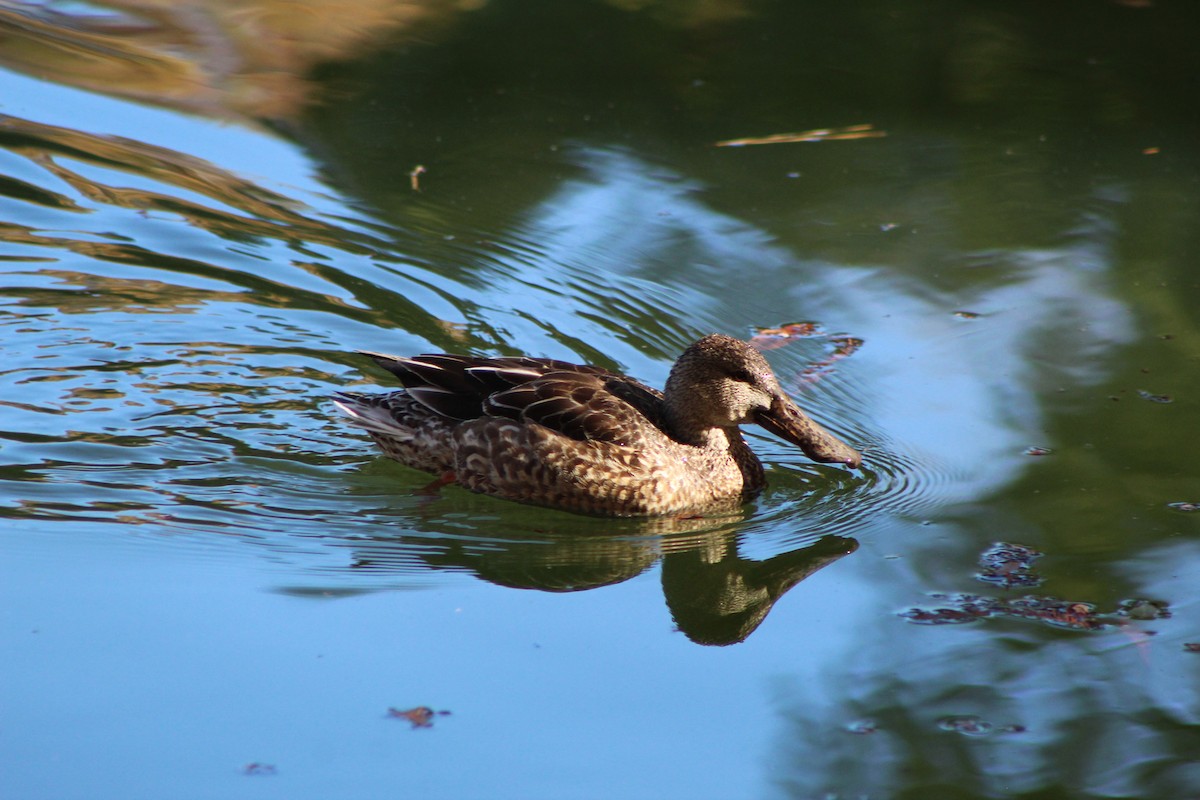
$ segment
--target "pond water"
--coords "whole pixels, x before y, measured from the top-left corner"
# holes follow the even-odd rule
[[[914,3],[587,2],[257,2],[5,4],[0,10],[0,592],[0,795],[16,798],[534,798],[1191,797],[1200,793],[1200,479],[1195,462],[1200,391],[1200,114],[1199,6],[1182,0]],[[811,464],[797,449],[754,428],[749,439],[770,470],[768,492],[736,513],[692,519],[606,520],[507,503],[453,488],[422,492],[430,477],[385,460],[330,404],[331,393],[395,385],[354,350],[535,355],[603,365],[661,387],[675,355],[712,330],[757,340],[792,396],[865,455],[861,472]]]

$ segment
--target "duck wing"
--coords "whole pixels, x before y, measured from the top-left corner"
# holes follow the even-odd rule
[[[602,368],[556,360],[526,357],[481,357],[447,354],[432,354],[404,357],[368,351],[357,351],[374,359],[379,366],[396,376],[412,398],[439,415],[455,420],[469,420],[491,413],[486,408],[487,401],[493,395],[554,373],[588,376],[620,377]]]
[[[608,442],[635,448],[643,448],[649,438],[662,436],[661,394],[635,380],[603,371],[592,373],[559,370],[494,393],[485,400],[484,409],[487,414],[540,425],[574,440]]]

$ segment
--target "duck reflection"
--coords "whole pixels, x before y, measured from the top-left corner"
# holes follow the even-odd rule
[[[859,545],[855,539],[828,535],[805,547],[779,554],[763,561],[745,559],[739,554],[737,536],[713,536],[706,545],[668,554],[663,557],[662,580],[665,598],[678,627],[695,643],[709,645],[726,645],[741,642],[758,628],[778,600],[797,584],[821,569],[855,551]]]
[[[505,540],[486,535],[431,539],[383,539],[356,545],[352,569],[367,571],[412,570],[414,558],[427,568],[468,572],[497,586],[553,592],[583,591],[618,584],[641,574],[661,560],[663,593],[676,625],[691,641],[705,645],[728,645],[744,641],[765,619],[777,601],[805,578],[858,549],[854,539],[829,534],[764,560],[745,559],[740,553],[742,514],[724,517],[654,519],[628,522],[616,533],[582,532],[578,530],[526,531]]]

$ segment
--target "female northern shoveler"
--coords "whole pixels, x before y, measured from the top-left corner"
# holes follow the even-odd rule
[[[688,347],[672,368],[663,393],[603,368],[528,357],[488,358],[446,354],[403,357],[363,352],[399,378],[405,389],[375,396],[339,392],[337,405],[372,436],[386,455],[414,468],[438,474],[469,489],[507,499],[587,513],[617,516],[659,515],[740,504],[758,494],[766,484],[763,467],[741,436],[738,425],[752,422],[799,446],[812,460],[858,468],[862,456],[809,418],[787,397],[763,356],[743,341],[713,333]]]

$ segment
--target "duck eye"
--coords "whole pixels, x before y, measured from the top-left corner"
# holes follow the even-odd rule
[[[731,377],[735,380],[752,385],[756,383],[754,375],[745,369],[739,369],[731,372]]]

